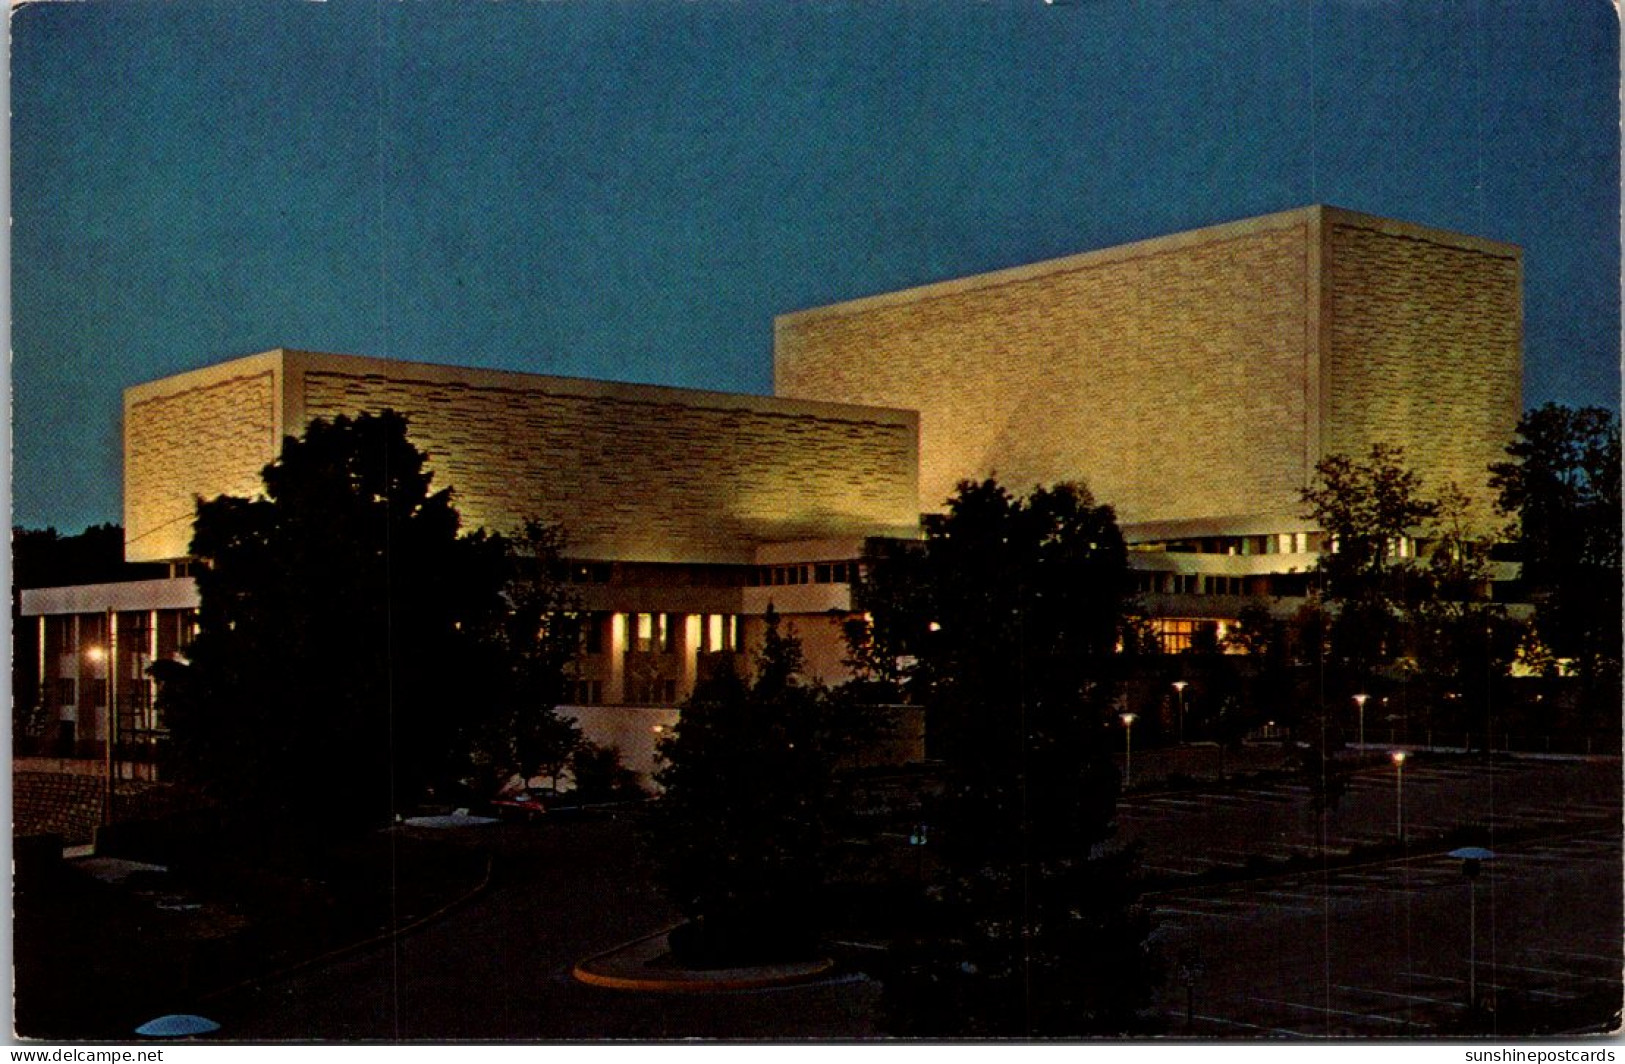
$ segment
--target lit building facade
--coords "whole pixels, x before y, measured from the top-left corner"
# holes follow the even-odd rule
[[[920,412],[921,501],[937,509],[961,479],[994,476],[1013,489],[1077,478],[1118,511],[1150,609],[1163,616],[1170,649],[1178,649],[1196,620],[1233,618],[1243,602],[1265,596],[1300,598],[1322,543],[1299,498],[1322,457],[1365,454],[1377,442],[1399,446],[1428,487],[1457,483],[1473,499],[1476,524],[1494,527],[1486,472],[1512,438],[1522,403],[1522,257],[1517,246],[1324,206],[1315,206],[781,316],[775,326],[776,393],[878,403]]]
[[[1476,497],[1478,520],[1490,520],[1484,475],[1512,435],[1521,407],[1521,252],[1511,245],[1318,206],[782,316],[775,323],[775,396],[747,396],[276,349],[128,389],[124,409],[124,519],[127,560],[172,563],[170,581],[23,593],[23,613],[40,623],[45,711],[86,738],[106,733],[91,703],[107,694],[85,672],[88,649],[109,644],[90,617],[143,613],[120,643],[160,656],[179,652],[196,594],[184,570],[195,498],[259,493],[261,468],[314,418],[389,408],[403,413],[440,486],[451,486],[466,526],[510,530],[532,517],[562,525],[588,625],[575,680],[574,708],[593,739],[620,744],[630,763],[646,767],[656,732],[709,669],[740,667],[771,605],[804,639],[811,674],[832,682],[845,676],[840,630],[869,539],[918,536],[921,509],[938,509],[960,479],[995,476],[1013,489],[1078,479],[1119,512],[1149,612],[1170,651],[1181,649],[1198,625],[1227,623],[1247,601],[1300,602],[1323,539],[1303,515],[1299,494],[1322,456],[1396,443],[1431,486],[1453,480]]]

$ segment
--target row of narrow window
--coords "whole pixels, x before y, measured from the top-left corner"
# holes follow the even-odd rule
[[[1215,537],[1205,537],[1154,543],[1137,544],[1131,549],[1152,552],[1192,553],[1242,556],[1313,553],[1321,551],[1325,544],[1325,535],[1316,531],[1259,535]]]
[[[1148,572],[1142,571],[1136,574],[1137,590],[1142,593],[1158,594],[1223,595],[1245,595],[1250,593],[1245,577],[1214,575]]]
[[[619,571],[610,563],[575,563],[570,570],[570,579],[577,584],[617,584],[625,586],[702,586],[759,587],[810,584],[853,583],[858,579],[861,567],[857,560],[760,566],[672,566],[620,564]]]
[[[747,572],[744,586],[777,586],[806,584],[853,583],[858,578],[860,566],[858,562],[850,561],[754,567]]]
[[[1320,532],[1300,532],[1263,535],[1197,538],[1182,540],[1136,544],[1130,549],[1141,552],[1191,553],[1236,556],[1319,553],[1328,550],[1335,554],[1338,549],[1337,539]],[[1410,537],[1400,537],[1388,542],[1388,554],[1394,557],[1407,558],[1417,556],[1419,543]]]

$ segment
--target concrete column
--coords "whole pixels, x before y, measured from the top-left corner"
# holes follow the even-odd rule
[[[697,657],[701,640],[703,615],[688,614],[683,616],[683,634],[679,652],[681,656],[682,668],[677,698],[682,699],[691,694],[697,682]]]
[[[67,644],[63,649],[69,652],[72,662],[70,673],[75,681],[75,696],[73,706],[75,728],[74,733],[75,741],[94,737],[84,733],[83,729],[94,720],[81,712],[88,689],[86,683],[87,659],[83,645],[83,631],[82,616],[73,613],[69,624]]]
[[[59,728],[58,721],[60,710],[56,699],[47,693],[56,685],[50,683],[50,675],[47,668],[48,657],[46,616],[42,615],[37,618],[37,669],[38,690],[36,694],[42,714],[47,718],[48,733],[45,738],[51,742],[55,742]]]
[[[606,649],[608,656],[608,675],[606,680],[605,701],[611,704],[627,704],[629,700],[626,688],[625,661],[628,637],[627,629],[629,618],[627,614],[617,612],[611,614],[609,620],[609,637]]]
[[[146,621],[146,645],[140,665],[149,666],[157,660],[159,611],[149,609]],[[154,682],[145,672],[144,668],[138,681],[145,691],[144,703],[147,707],[142,727],[153,728],[156,724],[154,704],[156,692]]]

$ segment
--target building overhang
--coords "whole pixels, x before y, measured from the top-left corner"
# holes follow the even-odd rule
[[[1294,515],[1272,514],[1246,514],[1226,516],[1204,517],[1123,524],[1121,528],[1126,544],[1148,543],[1217,537],[1319,532],[1317,524],[1310,518]]]
[[[36,616],[153,610],[196,609],[200,603],[197,585],[190,576],[147,580],[20,590],[20,611],[23,616]]]

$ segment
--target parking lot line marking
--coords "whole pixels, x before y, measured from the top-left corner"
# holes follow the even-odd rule
[[[1160,904],[1155,908],[1158,914],[1170,914],[1186,916],[1193,916],[1210,919],[1233,919],[1239,914],[1235,912],[1216,912],[1183,908],[1175,906],[1165,906]]]
[[[1280,1034],[1304,1037],[1306,1033],[1298,1030],[1274,1027],[1250,1023],[1244,1021],[1193,1013],[1191,1018],[1205,1022],[1221,1024]],[[1183,1018],[1185,1014],[1183,1009],[1167,1009],[1168,1015]]]
[[[1366,994],[1383,996],[1424,1003],[1439,1005],[1447,1005],[1454,1008],[1466,1008],[1463,1003],[1429,996],[1406,994],[1369,988],[1334,984],[1336,989]]]
[[[1579,979],[1593,982],[1612,983],[1620,983],[1620,975],[1606,977],[1589,975],[1575,972],[1514,965],[1502,963],[1497,966],[1499,970],[1506,970],[1557,976],[1569,979]]]
[[[1186,895],[1172,900],[1176,903],[1182,903],[1189,906],[1197,906],[1212,905],[1224,910],[1251,909],[1258,906],[1232,900],[1220,895]],[[1159,902],[1158,908],[1162,907]]]
[[[1363,1013],[1284,1001],[1253,997],[1252,1001],[1319,1013],[1344,1016],[1404,1026],[1431,1027],[1435,1025],[1375,1014]]]
[[[1318,914],[1322,912],[1322,907],[1318,903],[1314,906],[1274,902],[1264,905],[1249,906],[1250,909],[1266,909],[1272,913]]]
[[[1326,900],[1324,895],[1320,893],[1282,890],[1262,891],[1261,896],[1265,897],[1289,899],[1314,903],[1317,908]]]
[[[1619,955],[1610,956],[1549,949],[1545,948],[1531,947],[1528,952],[1600,961],[1612,965],[1619,966],[1623,958]]]

